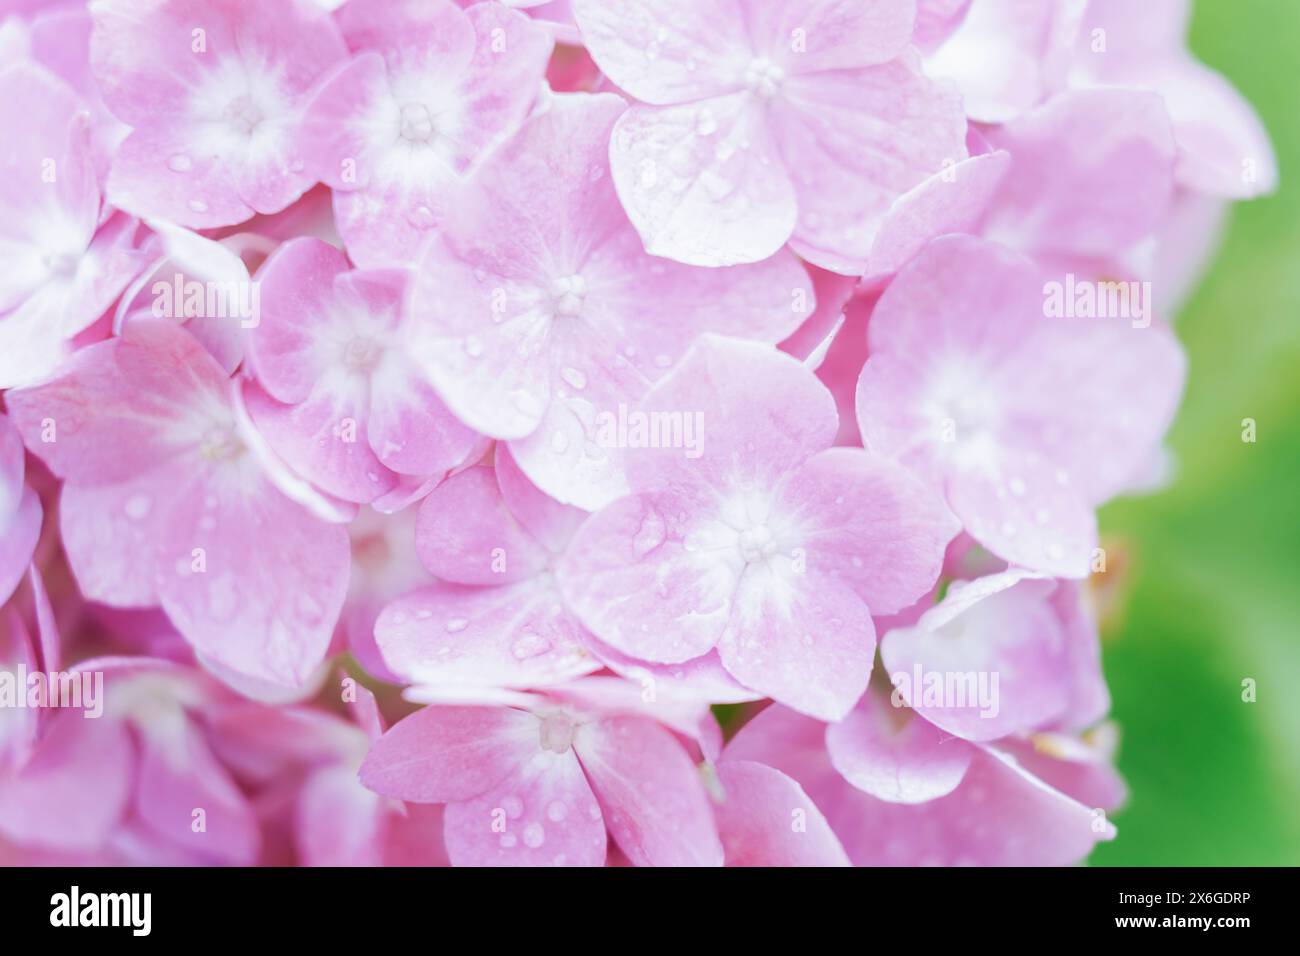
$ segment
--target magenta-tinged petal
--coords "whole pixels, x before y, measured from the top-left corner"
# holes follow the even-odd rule
[[[732,613],[718,646],[723,665],[739,682],[794,709],[825,720],[838,720],[847,714],[866,689],[875,655],[875,629],[865,603],[844,583],[814,568],[793,574],[783,565],[779,571],[768,564],[750,564],[742,575],[732,603]]]
[[[1099,257],[1115,253],[1151,234],[1167,212],[1172,195],[1175,142],[1163,101],[1155,94],[1130,90],[1089,90],[1064,93],[989,134],[992,145],[1010,152],[1012,163],[983,225],[985,235],[1026,251],[1056,252]],[[1082,137],[1090,145],[1087,150],[1068,148]]]
[[[616,716],[580,727],[573,745],[600,803],[605,821],[620,848],[634,864],[642,866],[716,866],[722,864],[723,852],[701,777],[684,749],[668,731],[648,719]]]
[[[187,848],[205,858],[233,865],[251,865],[256,859],[261,838],[253,808],[212,753],[198,728],[178,714],[176,725],[160,719],[141,727],[143,741],[135,799],[135,811],[148,829],[170,843]]]
[[[442,1],[429,6],[387,3],[378,12],[367,9],[348,19],[352,43],[366,51],[328,82],[312,103],[309,131],[317,174],[336,189],[335,212],[352,260],[365,267],[412,263],[426,236],[444,219],[447,191],[489,146],[509,136],[525,118],[539,90],[552,43],[546,32],[522,15],[499,4],[477,4],[464,12]]]
[[[1070,0],[1057,4],[1046,4],[1033,0],[981,0],[973,4],[959,27],[926,60],[926,71],[932,76],[955,83],[963,99],[970,119],[987,123],[1003,123],[1040,102],[1064,86],[1071,50],[1079,33],[1079,23],[1086,3],[1082,0]]]
[[[227,378],[198,342],[170,320],[142,319],[127,324],[120,337],[81,349],[54,380],[44,386],[10,391],[5,395],[9,413],[28,445],[58,476],[84,484],[107,484],[137,476],[201,445],[208,436],[205,425],[216,425],[227,402]]]
[[[476,452],[480,452],[485,440],[454,416],[423,377],[404,361],[394,361],[375,372],[370,381],[369,416],[366,433],[372,449],[386,468],[408,475],[434,475],[440,478],[472,459]]]
[[[821,574],[841,578],[864,600],[874,614],[890,614],[910,605],[936,582],[942,564],[945,547],[960,529],[958,523],[937,494],[894,463],[858,449],[831,448],[810,458],[784,484],[773,509],[798,529],[793,535],[803,548],[808,566]]]
[[[160,546],[156,583],[164,610],[197,650],[237,672],[289,687],[304,684],[323,659],[346,593],[350,557],[347,533],[342,527],[322,522],[261,479],[248,489],[228,489],[215,482],[197,479],[179,492]]]
[[[684,511],[682,501],[669,495],[642,494],[621,499],[586,520],[560,563],[558,577],[567,605],[603,642],[632,657],[671,664],[696,658],[714,647],[726,626],[741,565],[724,554],[716,555],[688,541],[694,516]]]
[[[116,207],[194,227],[224,226],[249,218],[254,212],[275,213],[289,205],[311,186],[299,142],[305,96],[314,82],[347,54],[330,14],[309,4],[270,5],[249,1],[181,0],[159,4],[130,0],[114,0],[96,6],[90,60],[109,110],[135,128],[115,157],[107,189]],[[144,63],[137,51],[148,48],[157,54]]]
[[[746,39],[742,3],[732,0],[573,0],[573,13],[589,53],[615,84],[646,103],[665,104],[694,100],[743,87],[744,70],[756,54]]]
[[[587,514],[580,509],[562,504],[544,493],[532,483],[519,467],[508,446],[498,446],[495,453],[495,471],[502,498],[511,514],[544,548],[553,553],[560,553],[565,549]]]
[[[897,199],[884,216],[872,244],[869,259],[868,276],[875,277],[888,276],[895,272],[920,251],[926,242],[942,234],[975,232],[1006,174],[1011,157],[1003,150],[965,159],[933,175]]]
[[[916,57],[908,55],[878,66],[790,78],[772,112],[772,135],[794,182],[799,212],[791,243],[795,251],[818,266],[847,274],[861,274],[866,269],[873,239],[881,218],[894,200],[945,166],[964,160],[966,125],[959,98],[923,75]]]
[[[617,434],[627,431],[629,481],[634,491],[654,489],[668,485],[709,487],[713,494],[750,488],[772,488],[783,475],[832,443],[838,424],[832,397],[807,367],[786,354],[760,344],[710,335],[702,336],[673,371],[649,392],[637,411],[683,415],[681,441],[637,442],[633,423],[610,422],[618,425]],[[687,425],[703,426],[691,430],[699,434],[688,434]]]
[[[822,813],[798,784],[783,773],[765,765],[743,760],[727,760],[718,765],[719,779],[726,795],[716,812],[727,866],[849,866],[848,858]]]
[[[888,803],[919,804],[951,793],[963,780],[975,751],[963,741],[952,737],[905,706],[894,705],[892,697],[868,691],[856,709],[843,720],[827,727],[826,746],[831,762],[843,777],[856,788]]]
[[[383,863],[383,833],[385,801],[383,797],[363,787],[350,767],[340,765],[321,768],[312,773],[303,784],[295,814],[294,842],[304,866],[377,866]]]
[[[583,629],[564,609],[555,588],[540,579],[495,587],[472,587],[443,583],[408,594],[385,607],[375,624],[376,639],[387,667],[410,683],[438,687],[496,688],[501,687],[532,688],[561,683],[599,669],[602,664],[585,650]]]
[[[538,720],[529,713],[503,708],[429,706],[399,721],[371,746],[360,771],[361,781],[370,789],[383,795],[421,803],[441,803],[470,799],[490,789],[505,777],[513,763],[525,760],[538,746]]]
[[[911,40],[918,6],[915,0],[858,0],[850,4],[835,0],[806,0],[806,2],[773,4],[753,3],[742,5],[748,29],[755,42],[756,52],[795,74],[850,69],[887,61],[901,54]]]
[[[324,368],[312,347],[316,329],[326,324],[334,298],[334,279],[349,268],[344,254],[327,243],[311,238],[300,238],[285,243],[274,252],[257,274],[261,314],[259,323],[250,335],[252,360],[259,381],[269,394],[281,402],[293,404],[307,400]]]
[[[446,808],[444,832],[448,854],[453,866],[602,866],[606,858],[605,823],[583,769],[572,750],[559,753],[539,748],[535,736],[532,753],[508,768],[506,776],[474,800],[452,803]],[[529,717],[534,729],[541,725],[536,717]]]
[[[967,531],[979,543],[1007,562],[1069,578],[1082,578],[1087,575],[1092,554],[1097,545],[1096,517],[1090,507],[1082,501],[1078,490],[1070,485],[1070,472],[1047,461],[1033,450],[1010,449],[1002,452],[981,467],[962,471],[948,480],[948,503]]]
[[[280,404],[252,383],[244,387],[244,403],[251,420],[273,451],[300,475],[325,492],[347,501],[365,503],[391,491],[396,484],[396,478],[378,459],[366,438],[364,423],[368,417],[367,396],[362,389],[329,391],[317,390],[304,402],[294,405]]]
[[[158,604],[156,573],[158,545],[170,519],[171,505],[186,476],[184,470],[174,467],[151,470],[133,479],[102,486],[67,482],[61,491],[59,515],[64,548],[81,592],[89,599],[117,607],[144,607]]]
[[[421,503],[416,531],[417,550],[424,565],[435,576],[461,584],[495,586],[526,580],[546,568],[548,555],[532,535],[515,518],[503,497],[493,467],[476,466],[451,477],[432,491]]]
[[[0,415],[0,524],[6,523],[17,511],[24,494],[25,462],[25,451],[21,435],[6,416]]]
[[[1083,859],[1099,841],[1112,839],[1116,830],[1097,810],[1081,804],[1028,773],[1011,758],[986,749],[975,757],[961,785],[947,796],[918,805],[886,804],[863,794],[857,801],[843,801],[828,817],[856,866],[904,865],[1047,866],[1071,865]]]
[[[882,637],[881,656],[900,698],[936,726],[966,740],[987,741],[1040,728],[1062,713],[1068,693],[1069,670],[1065,634],[1049,600],[1056,582],[1027,578],[1020,571],[1013,571],[952,585],[944,600],[923,614],[914,627],[894,630]]]
[[[736,93],[677,106],[632,106],[615,125],[610,146],[611,172],[621,200],[649,253],[692,265],[713,267],[760,261],[774,255],[790,237],[799,214],[794,184],[781,159],[764,115],[748,93]]]
[[[6,777],[0,787],[0,832],[19,842],[60,849],[94,849],[102,846],[119,825],[129,799],[134,776],[134,756],[132,742],[124,724],[112,719],[85,719],[80,711],[67,711],[53,721],[28,762],[17,774]]]

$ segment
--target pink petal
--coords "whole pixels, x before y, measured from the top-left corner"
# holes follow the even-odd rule
[[[450,803],[445,812],[445,839],[449,857],[453,866],[602,866],[606,858],[605,824],[582,767],[572,750],[559,754],[540,749],[534,736],[532,756],[509,769],[505,777],[472,801]],[[530,717],[534,729],[538,719]]]
[[[845,717],[866,689],[875,655],[875,630],[866,605],[846,584],[812,567],[802,573],[783,573],[766,565],[752,564],[745,570],[734,597],[730,619],[718,645],[723,665],[740,683],[799,711],[828,721]]]
[[[512,765],[538,748],[538,721],[534,716],[517,710],[498,708],[428,706],[399,721],[372,745],[359,772],[364,785],[380,794],[420,803],[441,803],[470,799],[497,785],[508,773]]]
[[[526,689],[560,683],[599,669],[601,663],[585,651],[584,630],[564,609],[554,588],[538,580],[492,587],[469,587],[443,583],[414,592],[386,606],[375,623],[376,638],[386,666],[409,682],[423,685],[480,688],[514,687]]]
[[[742,4],[729,0],[573,0],[573,13],[587,48],[601,69],[618,86],[646,103],[667,104],[694,100],[740,88],[745,67],[754,56],[745,39]]]
[[[1126,90],[1088,90],[1060,94],[1038,108],[989,133],[992,145],[1010,152],[1012,163],[984,225],[985,235],[1022,249],[1073,253],[1082,256],[1105,256],[1131,245],[1154,231],[1168,210],[1173,189],[1174,139],[1163,101],[1155,94]],[[1089,144],[1088,150],[1067,148],[1083,136]]]
[[[611,171],[621,201],[649,253],[693,265],[714,267],[761,261],[775,254],[791,236],[798,214],[795,186],[781,161],[764,115],[748,93],[735,93],[678,106],[632,106],[616,123],[610,146]]]
[[[350,555],[346,530],[320,521],[264,481],[250,491],[228,489],[200,478],[181,490],[161,542],[157,571],[158,592],[169,617],[198,651],[237,672],[284,686],[298,686],[307,681],[324,657],[346,593]],[[202,549],[203,571],[196,570],[196,549]]]
[[[947,543],[959,532],[959,526],[938,495],[893,463],[857,449],[832,448],[811,457],[784,484],[773,510],[782,510],[799,531],[797,536],[811,566],[824,574],[836,576],[853,588],[875,615],[893,613],[912,604],[937,581]]]
[[[668,731],[651,721],[633,717],[615,717],[580,727],[574,746],[596,794],[610,833],[635,866],[717,866],[722,864],[723,851],[700,776],[690,758]]]
[[[143,728],[144,736],[136,794],[135,810],[147,828],[172,844],[185,847],[209,859],[234,865],[250,865],[256,859],[261,838],[252,808],[223,767],[215,759],[199,729],[181,717],[178,726],[155,722]],[[203,817],[195,817],[200,809]]]
[[[849,275],[864,272],[880,220],[894,200],[938,170],[966,158],[965,123],[959,98],[922,75],[917,58],[907,55],[878,66],[789,78],[772,112],[772,134],[793,177],[800,212],[791,243],[796,252],[818,266]]]
[[[726,866],[849,866],[848,858],[822,813],[797,783],[779,771],[758,763],[740,760],[726,760],[718,766],[719,778],[727,796],[717,811],[719,834],[725,848]]]
[[[132,741],[123,723],[110,719],[85,719],[81,712],[67,711],[54,720],[32,756],[17,775],[6,778],[0,788],[0,832],[19,842],[61,849],[93,849],[103,845],[119,825],[131,792],[134,760]]]
[[[526,580],[541,572],[548,564],[548,554],[511,512],[501,492],[494,469],[487,466],[476,466],[453,476],[433,490],[421,504],[416,532],[417,550],[424,565],[435,576],[457,583],[494,586]]]
[[[856,788],[886,802],[904,804],[921,804],[952,792],[962,781],[976,752],[961,740],[950,736],[912,710],[894,704],[886,695],[868,692],[855,710],[842,721],[827,727],[826,746],[831,762],[844,778]]]

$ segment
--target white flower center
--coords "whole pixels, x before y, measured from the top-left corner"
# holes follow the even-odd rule
[[[554,311],[557,316],[575,317],[581,314],[587,289],[584,278],[578,274],[567,277],[553,280],[549,290],[551,297]]]
[[[540,744],[543,749],[558,754],[563,754],[570,750],[576,730],[576,724],[572,717],[563,713],[557,713],[542,717],[539,732]]]
[[[224,117],[231,129],[244,136],[251,136],[264,119],[263,112],[254,101],[251,96],[243,95],[230,101],[225,110]]]
[[[737,543],[738,548],[743,559],[748,563],[758,562],[770,557],[777,552],[777,540],[765,523],[747,528],[740,532]]]
[[[400,114],[401,124],[401,137],[411,143],[428,143],[435,137],[436,128],[432,114],[426,105],[422,103],[414,102],[402,105]]]
[[[751,61],[746,68],[744,75],[744,83],[746,88],[764,100],[770,100],[778,94],[786,75],[784,69],[765,58],[761,57]]]

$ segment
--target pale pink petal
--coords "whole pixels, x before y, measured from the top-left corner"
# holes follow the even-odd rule
[[[723,665],[740,683],[801,712],[829,721],[845,717],[866,689],[875,655],[876,635],[868,608],[847,584],[812,566],[803,572],[793,573],[787,565],[750,564],[743,573],[733,600],[730,618],[718,645]]]
[[[856,788],[886,802],[908,804],[924,803],[952,792],[964,777],[975,753],[963,740],[953,738],[900,702],[896,705],[897,693],[889,696],[868,691],[856,709],[843,720],[827,727],[826,746],[831,762],[843,777]]]
[[[717,866],[722,864],[723,852],[701,777],[683,748],[668,731],[648,719],[618,716],[580,727],[573,745],[598,799],[606,824],[620,848],[636,866]]]
[[[251,865],[256,859],[261,840],[253,808],[212,753],[199,729],[183,717],[174,725],[161,720],[142,727],[143,741],[134,807],[145,827],[173,845],[182,846],[210,860],[233,865]]]
[[[846,582],[876,615],[893,613],[910,605],[937,581],[946,545],[961,529],[939,496],[894,463],[858,449],[831,448],[817,454],[799,467],[782,486],[773,509],[782,512],[793,526],[810,568]]]
[[[742,88],[745,68],[756,55],[745,38],[742,2],[730,0],[573,0],[573,13],[589,53],[615,84],[644,102],[658,104],[680,103]]]
[[[966,158],[966,125],[959,98],[925,77],[915,56],[907,55],[882,65],[789,78],[772,113],[770,127],[793,181],[798,203],[798,221],[790,244],[798,254],[821,267],[851,275],[864,273],[878,224],[894,200],[938,170]]]
[[[346,530],[320,521],[263,480],[251,489],[229,489],[201,478],[180,489],[161,543],[157,569],[158,590],[164,610],[196,649],[237,672],[285,686],[305,684],[324,657],[346,593],[350,554]]]
[[[540,748],[534,735],[533,754],[518,761],[499,782],[471,801],[450,803],[445,812],[445,838],[449,858],[454,866],[603,866],[606,858],[605,824],[582,766],[572,750],[559,754]],[[529,716],[534,728],[540,726],[537,718]]]
[[[371,748],[359,772],[364,785],[380,794],[421,803],[441,803],[468,799],[489,790],[506,776],[513,761],[525,759],[538,745],[538,720],[529,713],[503,708],[428,706],[396,723]]]
[[[481,585],[501,585],[526,580],[541,572],[548,563],[548,553],[515,518],[502,495],[494,469],[487,466],[476,466],[453,476],[433,490],[421,504],[416,532],[417,550],[424,565],[435,576],[460,584]]]
[[[718,765],[719,780],[727,796],[717,810],[719,834],[724,847],[727,866],[850,866],[843,848],[819,809],[796,782],[779,771],[761,764],[742,760],[727,760]]]
[[[304,866],[377,866],[383,864],[385,799],[362,786],[351,767],[338,765],[319,769],[312,773],[303,784],[295,816],[294,842]]]
[[[410,683],[431,686],[500,687],[533,688],[564,682],[599,669],[602,664],[585,650],[583,628],[563,609],[557,590],[540,579],[495,587],[471,587],[442,583],[410,593],[385,607],[375,624],[376,639],[387,667]]]
[[[774,255],[790,237],[799,215],[794,182],[782,161],[762,110],[748,93],[736,93],[679,106],[633,106],[626,111],[615,126],[610,146],[611,171],[620,198],[649,253],[697,266],[721,266],[760,261]]]
[[[135,762],[132,742],[125,725],[113,719],[85,719],[80,711],[67,711],[54,720],[31,757],[18,774],[7,777],[0,786],[0,832],[19,842],[59,849],[92,849],[102,846],[120,824],[130,798]]]

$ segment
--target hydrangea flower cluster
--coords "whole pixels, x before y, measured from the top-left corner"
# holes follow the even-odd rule
[[[1206,260],[1226,204],[1271,191],[1277,176],[1267,135],[1238,93],[1185,50],[1185,0],[488,0],[10,0],[0,5],[0,529],[0,860],[9,863],[460,865],[759,865],[1070,864],[1116,833],[1107,815],[1122,802],[1090,575],[1105,572],[1096,508],[1166,479],[1162,440],[1180,401],[1185,361],[1169,321]]]

